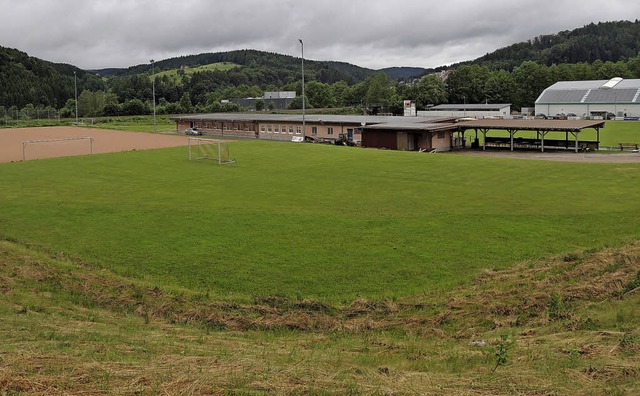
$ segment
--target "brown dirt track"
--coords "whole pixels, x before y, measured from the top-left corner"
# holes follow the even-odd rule
[[[188,137],[184,136],[118,131],[91,128],[71,127],[41,127],[37,128],[26,128],[0,129],[0,163],[7,162],[21,161],[23,156],[23,141],[83,137],[94,137],[93,152],[95,154],[174,147],[188,145]],[[85,140],[77,140],[73,141],[63,141],[40,144],[27,144],[26,155],[27,160],[89,154],[89,142]]]
[[[548,152],[528,151],[523,151],[491,150],[484,151],[474,150],[465,150],[461,151],[450,152],[455,155],[468,155],[486,157],[493,157],[519,159],[554,161],[571,162],[596,163],[640,163],[640,153],[631,153],[627,152],[621,153],[616,152],[614,153],[578,153],[567,151]]]

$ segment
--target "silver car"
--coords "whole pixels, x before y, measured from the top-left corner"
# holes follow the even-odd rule
[[[184,130],[185,135],[188,135],[197,136],[201,135],[201,132],[196,128],[188,128]]]

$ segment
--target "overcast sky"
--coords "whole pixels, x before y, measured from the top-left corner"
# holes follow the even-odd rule
[[[374,69],[395,66],[435,67],[477,58],[496,49],[540,35],[578,28],[592,22],[640,19],[640,0],[542,0],[525,2],[496,0],[452,0],[438,1],[416,0],[393,1],[388,0],[67,0],[0,0],[0,46],[15,48],[44,60],[70,64],[86,69],[129,66],[179,56],[240,49],[255,49],[300,57],[301,48],[298,38],[304,39],[305,59],[342,61]]]

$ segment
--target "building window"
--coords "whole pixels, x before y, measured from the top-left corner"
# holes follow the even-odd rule
[[[328,127],[327,132],[328,130],[328,135],[333,135],[334,133],[333,127]]]
[[[268,133],[272,133],[272,125],[268,125],[267,127],[267,131]]]
[[[444,139],[445,137],[445,132],[438,132],[437,134],[437,138],[440,139]]]
[[[266,127],[265,125],[261,125],[261,132],[264,133],[266,132]]]
[[[313,136],[317,135],[318,128],[314,126],[313,128],[312,126],[312,135],[315,135]]]
[[[275,125],[274,129],[274,133],[279,133],[279,125]]]
[[[294,132],[293,126],[289,126],[288,128],[288,132],[289,134],[293,134]]]
[[[302,127],[300,126],[296,126],[296,134],[300,135],[302,133],[301,130],[302,132]]]

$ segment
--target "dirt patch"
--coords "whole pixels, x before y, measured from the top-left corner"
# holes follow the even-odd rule
[[[80,155],[95,154],[185,146],[188,144],[188,137],[184,136],[108,130],[91,128],[71,127],[41,127],[39,128],[26,128],[0,129],[0,163],[7,162],[22,161],[23,157],[28,160]],[[38,140],[51,140],[54,139],[74,139],[28,144],[24,147],[23,142]],[[83,137],[93,137],[93,143],[91,147],[89,139],[76,139]]]
[[[465,150],[463,151],[454,151],[450,154],[459,155],[520,159],[555,161],[570,162],[597,163],[640,163],[640,153],[617,153],[613,154],[591,153],[559,152],[546,152],[520,151],[488,150],[484,151],[476,150]]]

